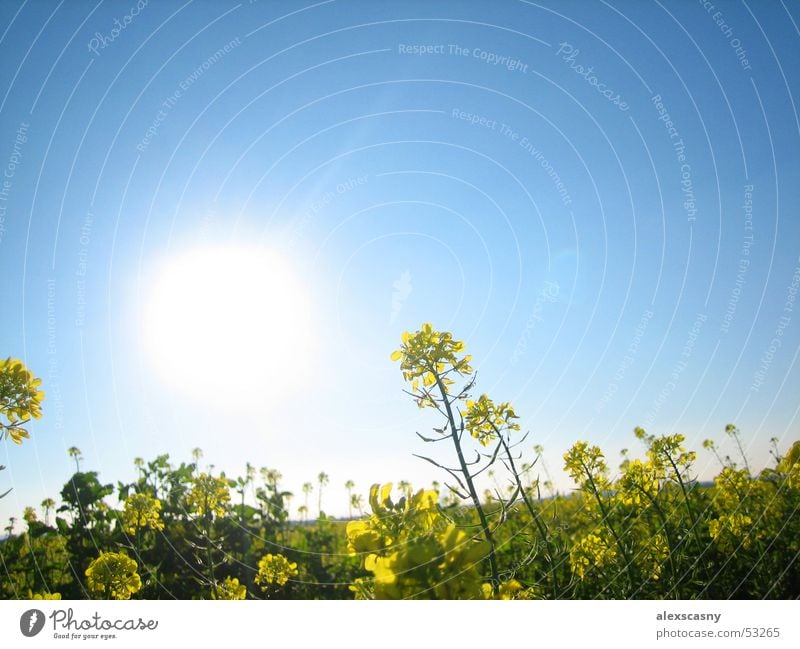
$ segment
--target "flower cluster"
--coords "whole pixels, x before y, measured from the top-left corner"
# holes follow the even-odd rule
[[[37,516],[36,512],[33,507],[25,507],[23,514],[23,520],[30,525],[37,522]]]
[[[244,600],[247,595],[247,588],[239,582],[238,578],[233,578],[229,576],[222,581],[215,585],[214,598],[217,600]]]
[[[716,488],[714,498],[715,506],[720,510],[725,510],[736,509],[749,493],[753,486],[753,482],[747,469],[738,470],[727,465],[714,480]]]
[[[385,555],[371,554],[364,559],[364,568],[373,573],[374,598],[379,599],[477,599],[483,596],[478,566],[488,551],[486,542],[475,542],[462,530],[450,523],[441,533],[405,539]]]
[[[603,531],[596,533],[590,533],[575,543],[570,551],[570,565],[573,573],[582,579],[593,569],[601,569],[611,563],[615,559],[617,552]]]
[[[655,500],[661,489],[662,472],[650,461],[644,462],[637,459],[625,463],[624,472],[617,482],[618,496],[620,502],[624,505],[634,507],[646,506]]]
[[[518,418],[509,403],[496,404],[485,394],[480,396],[477,401],[467,400],[464,417],[465,427],[472,437],[476,439],[484,446],[489,444],[495,439],[497,434],[505,430],[519,430],[520,426],[514,420]]]
[[[258,571],[254,581],[265,591],[272,585],[283,586],[293,577],[298,574],[297,565],[295,562],[290,562],[283,554],[265,554],[258,563]]]
[[[727,514],[723,514],[719,518],[710,520],[708,526],[709,534],[714,541],[723,552],[733,552],[739,545],[746,549],[750,547],[752,543],[752,538],[749,533],[753,523],[752,518],[748,515],[737,512]]]
[[[608,468],[601,450],[598,446],[589,446],[588,442],[579,441],[575,443],[569,451],[564,455],[565,467],[571,478],[585,490],[589,489],[593,491],[602,490],[608,487],[609,483],[607,474]]]
[[[753,525],[754,521],[749,510],[753,509],[752,505],[757,504],[757,509],[763,512],[774,506],[773,498],[769,497],[765,490],[767,482],[753,480],[748,469],[737,469],[732,466],[725,466],[715,480],[715,487],[713,505],[719,516],[708,523],[709,534],[720,550],[724,552],[731,552],[740,546],[746,549],[751,547],[754,537],[758,535]]]
[[[0,359],[0,415],[4,416],[8,423],[0,422],[0,438],[10,438],[15,444],[21,444],[24,438],[29,438],[29,432],[20,425],[31,419],[37,419],[41,417],[41,403],[45,397],[44,392],[40,390],[41,380],[35,377],[19,359]]]
[[[31,595],[29,599],[36,600],[53,600],[57,601],[62,599],[60,592],[52,592],[50,593],[36,593]]]
[[[454,340],[451,333],[435,331],[430,323],[425,323],[420,330],[414,333],[403,332],[401,348],[390,354],[393,361],[401,361],[401,370],[406,381],[410,381],[412,385],[412,392],[417,395],[417,402],[420,407],[435,406],[435,402],[428,389],[440,382],[442,388],[446,391],[454,381],[446,376],[451,372],[461,375],[469,374],[473,371],[470,365],[471,355],[466,355],[462,357],[456,356],[466,348],[463,342]],[[422,382],[422,390],[420,386],[420,378]]]
[[[126,533],[134,535],[141,529],[164,530],[164,523],[160,518],[161,502],[156,498],[146,493],[142,492],[131,495],[125,502],[125,506],[122,515],[123,528]]]
[[[676,478],[681,478],[688,470],[696,458],[696,452],[686,450],[683,445],[685,438],[683,434],[664,435],[659,437],[647,436],[641,428],[636,428],[637,437],[647,440],[648,446],[647,456],[656,468],[667,471],[677,472]]]
[[[486,583],[482,584],[482,590],[484,599],[508,600],[527,600],[540,599],[541,596],[534,587],[525,587],[517,579],[511,579],[500,583],[496,593],[494,593],[490,583]]]
[[[643,573],[653,580],[658,580],[661,576],[663,567],[669,556],[670,552],[666,539],[663,534],[658,533],[651,536],[645,540],[643,546],[638,552],[635,557],[635,562]]]
[[[193,486],[185,498],[188,509],[202,517],[208,514],[215,514],[219,516],[224,516],[227,504],[230,500],[229,484],[225,476],[215,477],[202,472],[194,480]]]
[[[488,543],[474,539],[443,517],[438,508],[438,492],[421,490],[410,497],[402,497],[396,504],[391,499],[392,484],[382,485],[373,485],[370,492],[371,514],[366,520],[348,522],[347,533],[350,552],[362,555],[363,565],[373,576],[371,588],[363,581],[352,588],[361,597],[373,597],[377,599],[402,599],[423,598],[462,599],[483,597],[479,567],[488,552]]]
[[[104,552],[97,558],[93,560],[85,572],[89,589],[92,593],[105,598],[120,600],[126,600],[141,589],[142,583],[141,579],[137,572],[137,565],[135,561],[124,554],[111,552]]]
[[[800,441],[796,441],[784,457],[779,462],[777,468],[778,472],[785,475],[785,483],[790,489],[800,490]]]
[[[391,494],[393,485],[388,483],[382,486],[376,484],[371,486],[369,498],[372,514],[364,520],[351,521],[347,525],[348,548],[352,554],[385,554],[387,549],[395,545],[400,537],[423,535],[442,522],[437,506],[439,494],[433,490],[421,490],[410,497],[403,497],[396,503],[392,502]]]

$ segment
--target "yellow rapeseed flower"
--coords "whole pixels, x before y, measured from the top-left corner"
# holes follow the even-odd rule
[[[672,435],[665,435],[658,437],[651,436],[646,438],[648,442],[648,449],[647,453],[650,460],[654,465],[660,469],[676,471],[677,470],[688,469],[691,464],[696,458],[696,453],[693,451],[686,451],[683,445],[685,440],[685,436],[681,434],[674,434]]]
[[[19,425],[27,421],[41,417],[41,403],[46,395],[39,388],[42,381],[34,376],[19,359],[0,359],[0,415],[6,418],[7,423],[0,421],[0,438],[10,438],[15,444],[21,444],[23,439],[30,437],[28,431]]]
[[[722,551],[727,552],[732,552],[740,545],[744,548],[749,548],[752,544],[752,539],[749,533],[753,523],[752,518],[744,514],[733,512],[735,513],[725,514],[716,519],[710,520],[708,527],[710,536]]]
[[[714,479],[715,484],[714,503],[715,507],[721,510],[731,510],[736,509],[743,500],[748,496],[753,484],[749,471],[745,469],[738,470],[727,465]]]
[[[412,382],[412,390],[417,396],[417,402],[420,407],[435,406],[429,391],[439,380],[446,391],[453,381],[445,376],[451,372],[461,375],[468,374],[473,371],[470,365],[471,355],[457,356],[466,348],[463,342],[454,340],[451,333],[436,331],[430,323],[425,323],[416,333],[404,332],[401,337],[402,343],[400,348],[391,354],[392,361],[401,361],[401,370],[406,381]],[[419,379],[422,379],[422,389],[420,389]]]
[[[584,489],[589,489],[592,483],[597,490],[602,490],[608,487],[607,466],[601,449],[596,446],[589,446],[588,442],[578,441],[572,447],[564,456],[565,467],[574,481]]]
[[[135,561],[124,554],[111,552],[105,552],[92,561],[85,573],[89,590],[93,593],[102,597],[120,600],[130,599],[131,595],[139,591],[142,586],[142,581],[137,572],[137,565]]]
[[[62,598],[60,592],[54,592],[50,593],[36,593],[31,595],[29,599],[36,600],[61,600]]]
[[[488,552],[488,542],[475,540],[451,523],[444,530],[424,536],[404,537],[389,550],[381,555],[375,554],[367,555],[363,566],[373,574],[373,596],[377,599],[480,599],[483,595],[479,570],[480,564]]]
[[[239,582],[238,578],[233,578],[229,576],[215,586],[214,598],[218,600],[244,600],[247,595],[247,588]]]
[[[650,461],[644,462],[637,459],[629,462],[625,465],[624,473],[617,482],[618,496],[620,502],[627,506],[637,507],[650,505],[650,501],[655,500],[661,488],[661,482],[663,475],[657,466]]]
[[[570,551],[570,564],[574,574],[583,579],[589,571],[595,568],[601,568],[612,562],[616,556],[616,551],[612,544],[606,539],[603,533],[598,534],[590,533],[575,543]]]
[[[651,579],[658,580],[662,574],[663,566],[669,556],[669,548],[663,534],[658,533],[653,535],[646,539],[643,546],[638,552],[634,558],[636,563],[645,574]]]
[[[485,394],[480,396],[477,401],[467,400],[466,404],[467,408],[464,417],[465,427],[472,437],[476,439],[485,446],[495,439],[498,431],[509,430],[519,430],[519,425],[514,420],[518,418],[509,403],[496,404]]]
[[[423,598],[428,599],[478,599],[482,597],[480,565],[488,553],[488,543],[472,538],[445,518],[438,507],[439,494],[434,490],[421,490],[409,496],[411,489],[396,503],[391,499],[392,483],[381,486],[376,484],[370,490],[371,515],[363,520],[350,522],[347,527],[348,545],[351,553],[361,554],[364,568],[372,574],[372,580],[358,580],[351,588],[358,598],[395,599]]]
[[[290,578],[298,575],[297,564],[289,561],[286,557],[281,554],[266,554],[260,560],[258,566],[258,572],[255,578],[255,583],[259,585],[263,590],[267,590],[271,585],[284,586]]]
[[[496,595],[494,592],[490,583],[482,583],[482,590],[484,599],[511,600],[526,600],[541,599],[540,595],[535,587],[524,587],[520,582],[515,579],[511,579],[500,583]]]
[[[202,473],[194,479],[193,485],[186,497],[187,508],[202,517],[210,513],[219,516],[224,516],[227,504],[230,500],[229,482],[223,476],[217,477]]]
[[[137,493],[130,496],[125,502],[124,510],[122,515],[123,525],[125,532],[132,535],[137,533],[137,529],[143,529],[147,528],[155,530],[163,530],[164,524],[160,518],[161,502],[156,498],[146,493]]]

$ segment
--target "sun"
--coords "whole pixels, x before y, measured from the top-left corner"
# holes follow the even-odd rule
[[[183,392],[200,398],[210,405],[240,405],[250,403],[261,406],[296,388],[306,373],[310,357],[311,333],[309,307],[305,291],[287,263],[276,254],[256,247],[230,246],[195,249],[171,258],[156,270],[145,301],[144,322],[145,339],[154,365],[161,378]]]

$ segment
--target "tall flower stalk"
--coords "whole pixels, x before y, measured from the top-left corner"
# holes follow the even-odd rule
[[[457,403],[467,400],[468,392],[474,382],[474,377],[457,393],[450,392],[455,383],[453,376],[468,376],[473,372],[469,355],[458,355],[466,348],[463,342],[455,340],[449,332],[436,332],[430,323],[425,323],[420,330],[413,334],[406,332],[402,334],[402,346],[391,355],[392,360],[400,361],[404,378],[411,383],[411,393],[420,408],[432,407],[446,418],[445,427],[436,430],[442,437],[435,439],[423,438],[426,442],[450,438],[458,460],[458,468],[447,468],[429,458],[424,458],[448,472],[456,482],[447,486],[461,498],[470,500],[477,514],[482,532],[489,549],[487,559],[491,575],[492,588],[496,590],[500,582],[494,537],[484,508],[480,500],[474,481],[475,474],[466,460],[462,440],[466,426],[464,416],[455,407]]]

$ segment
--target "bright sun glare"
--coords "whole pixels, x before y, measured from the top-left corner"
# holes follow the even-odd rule
[[[310,355],[311,334],[308,304],[303,290],[286,263],[277,256],[261,249],[231,246],[193,250],[171,259],[156,273],[150,294],[147,298],[144,322],[146,338],[153,360],[163,378],[186,393],[212,402],[263,405],[295,386],[305,373]]]

